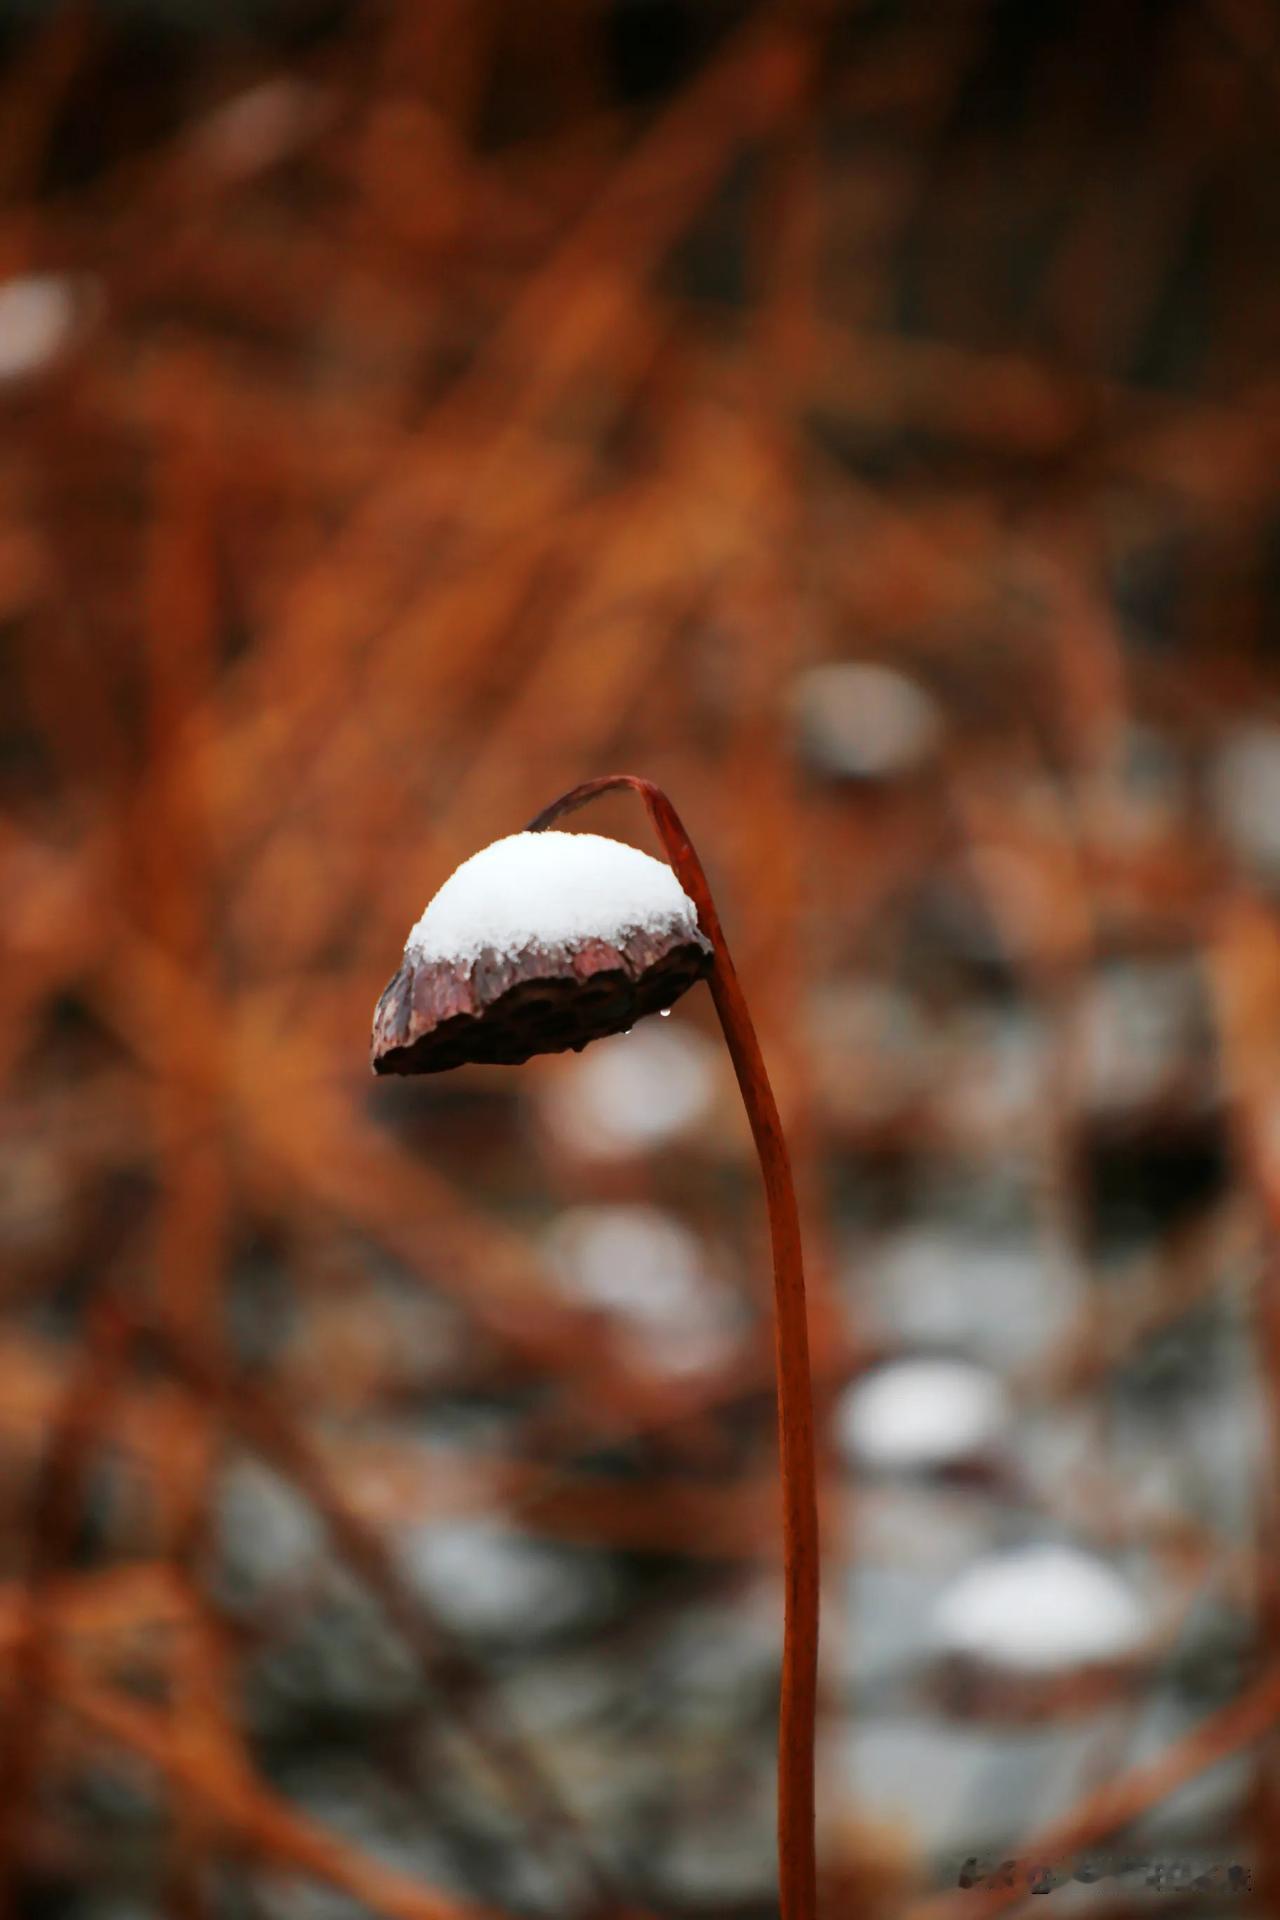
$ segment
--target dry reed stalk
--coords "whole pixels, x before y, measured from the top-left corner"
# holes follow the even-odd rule
[[[0,1759],[0,1912],[19,1920],[21,1906],[20,1884],[27,1816],[40,1779],[49,1719],[55,1692],[59,1613],[52,1601],[56,1578],[67,1557],[96,1448],[128,1355],[133,1326],[107,1292],[92,1305],[84,1346],[57,1411],[37,1477],[26,1532],[27,1564],[19,1627],[15,1640],[8,1732]]]
[[[281,1410],[277,1400],[241,1380],[227,1380],[209,1365],[197,1347],[171,1339],[170,1358],[191,1387],[221,1408],[254,1447],[305,1494],[346,1562],[377,1598],[389,1620],[420,1662],[424,1677],[477,1748],[489,1761],[536,1839],[555,1842],[591,1901],[589,1912],[604,1915],[619,1905],[607,1875],[597,1864],[576,1817],[534,1752],[506,1722],[490,1695],[488,1677],[462,1642],[432,1616],[426,1602],[412,1591],[385,1540],[342,1494],[317,1451],[307,1441],[300,1422]]]
[[[99,1735],[146,1761],[202,1819],[214,1823],[232,1844],[272,1873],[300,1874],[336,1888],[388,1920],[506,1920],[497,1910],[437,1893],[294,1812],[288,1803],[226,1763],[224,1757],[181,1742],[166,1717],[126,1699],[121,1693],[90,1687],[73,1668],[61,1663],[55,1668],[60,1706]]]
[[[1255,1597],[1260,1644],[1269,1651],[1280,1645],[1280,1572],[1276,1571],[1280,1541],[1280,1175],[1274,1150],[1274,1090],[1280,1058],[1275,1039],[1280,1008],[1280,932],[1273,909],[1244,895],[1224,903],[1213,961],[1218,1017],[1222,1033],[1233,1138],[1241,1167],[1260,1215],[1263,1249],[1255,1317],[1267,1406],[1267,1452],[1258,1480]],[[1280,1889],[1280,1847],[1276,1840],[1275,1817],[1280,1801],[1280,1771],[1273,1751],[1261,1751],[1255,1772],[1253,1804],[1260,1859],[1259,1894],[1273,1900]]]
[[[231,766],[251,767],[256,793],[249,831],[260,822],[264,775],[274,796],[282,747],[262,735],[285,724],[299,738],[282,749],[293,767],[305,764],[345,699],[344,665],[352,642],[367,634],[372,610],[386,604],[388,533],[409,522],[420,529],[442,511],[456,512],[501,488],[504,465],[528,457],[529,431],[584,353],[608,339],[615,360],[627,365],[626,342],[647,310],[632,298],[633,278],[687,218],[685,195],[707,190],[724,162],[730,142],[770,110],[763,82],[777,53],[777,41],[754,24],[662,118],[522,291],[470,373],[442,404],[442,413],[401,470],[394,472],[294,596],[279,632],[261,655],[273,678],[254,677],[240,740],[233,725]],[[585,339],[574,301],[584,279],[597,279],[601,257],[614,263],[605,299],[594,304]],[[233,816],[243,808],[233,788],[219,792],[219,809]],[[330,637],[319,650],[324,672],[301,675],[301,664],[315,657],[318,634]],[[468,446],[468,471],[460,477],[455,456],[460,439]],[[613,237],[622,229],[629,233],[626,255],[618,259]],[[647,353],[648,332],[638,335]],[[364,594],[352,593],[363,577]]]

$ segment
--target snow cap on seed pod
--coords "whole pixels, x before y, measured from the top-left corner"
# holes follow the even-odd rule
[[[402,965],[384,992],[374,1014],[372,1062],[376,1074],[434,1072],[468,1062],[519,1063],[538,1053],[578,1050],[597,1037],[625,1031],[642,1016],[667,1008],[711,968],[712,948],[698,925],[696,908],[668,865],[628,845],[593,834],[551,831],[515,833],[486,847],[459,866],[432,899],[409,935]]]

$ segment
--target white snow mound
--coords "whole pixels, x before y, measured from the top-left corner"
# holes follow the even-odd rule
[[[862,1464],[897,1469],[928,1468],[977,1454],[995,1442],[1008,1422],[1009,1406],[1001,1382],[987,1369],[962,1360],[922,1357],[887,1364],[857,1381],[842,1396],[837,1413],[838,1437],[847,1456]]]
[[[406,941],[406,952],[426,961],[467,962],[487,948],[509,958],[525,947],[551,947],[596,938],[614,943],[633,932],[696,934],[697,911],[669,866],[631,846],[596,834],[550,831],[517,833],[489,845],[460,865],[432,899]]]
[[[1105,1562],[1075,1549],[1053,1545],[1038,1545],[1005,1553],[977,1564],[955,1582],[941,1598],[934,1616],[935,1637],[943,1650],[1023,1672],[1045,1673],[1124,1659],[1138,1651],[1149,1637],[1144,1609],[1128,1584]]]

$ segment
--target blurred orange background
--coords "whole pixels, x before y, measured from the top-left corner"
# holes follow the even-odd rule
[[[6,1147],[0,1174],[0,1897],[14,1916],[459,1920],[484,1914],[762,1916],[776,1911],[772,1794],[781,1600],[768,1270],[756,1168],[706,994],[580,1055],[375,1084],[368,1022],[413,921],[456,863],[582,779],[626,769],[667,788],[701,849],[774,1078],[802,1193],[822,1434],[825,1583],[820,1849],[828,1913],[980,1920],[1028,1890],[957,1886],[963,1860],[1113,1858],[1112,1878],[1054,1892],[1055,1912],[1144,1913],[1162,1871],[1166,1912],[1240,1912],[1231,1865],[1276,1904],[1280,1597],[1276,1573],[1280,1016],[1280,214],[1280,13],[1265,0],[746,4],[739,0],[298,0],[227,5],[11,7],[0,24],[0,539]],[[610,796],[582,823],[654,850],[637,806]]]

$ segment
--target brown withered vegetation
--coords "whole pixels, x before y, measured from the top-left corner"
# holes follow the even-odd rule
[[[771,1808],[780,1600],[767,1254],[748,1141],[707,1047],[700,987],[667,1020],[563,1058],[404,1082],[368,1074],[368,1013],[425,901],[458,862],[568,786],[623,765],[668,789],[705,854],[797,1160],[825,1465],[820,1867],[828,1913],[979,1920],[1027,1901],[1026,1884],[956,1886],[963,1857],[1066,1863],[1094,1851],[1250,1873],[1264,1906],[1279,1899],[1277,1453],[1280,1412],[1280,608],[1280,18],[1267,0],[748,4],[741,0],[319,0],[253,8],[30,6],[0,21],[0,625],[4,629],[0,1497],[0,1903],[11,1916],[764,1916],[777,1909]],[[933,1636],[937,1604],[967,1566],[1051,1538],[1122,1577],[1144,1622],[1142,1661],[1077,1658],[952,1691]],[[940,1351],[975,1361],[1006,1396],[1006,1425],[975,1459],[865,1457],[849,1398],[872,1372]],[[641,841],[633,810],[610,798],[592,826]],[[1107,1911],[1148,1911],[1131,1874]]]

